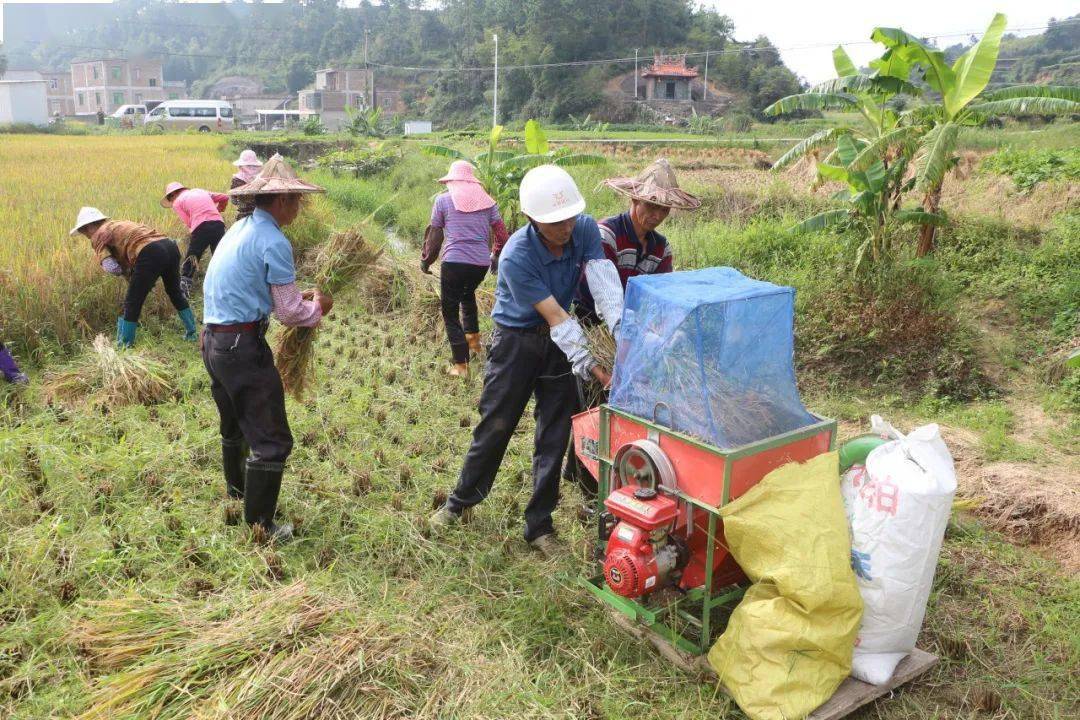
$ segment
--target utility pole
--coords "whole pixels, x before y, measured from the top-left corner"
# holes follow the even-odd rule
[[[703,101],[707,101],[708,87],[708,77],[709,57],[709,53],[708,49],[705,53],[705,63],[704,80]]]
[[[639,90],[638,85],[639,78],[638,65],[638,55],[639,49],[635,47],[635,55],[634,78],[634,100],[636,101],[638,98],[638,94]]]
[[[369,65],[369,57],[368,53],[369,43],[369,28],[364,28],[364,63],[366,71],[370,98],[369,109],[373,109],[375,104],[374,75]]]
[[[494,81],[493,104],[493,127],[498,126],[498,121],[497,117],[498,111],[498,36],[493,34],[494,42]]]

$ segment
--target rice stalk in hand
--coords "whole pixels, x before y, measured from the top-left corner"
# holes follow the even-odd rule
[[[320,246],[306,265],[313,277],[316,286],[322,291],[332,294],[340,292],[375,265],[383,251],[365,238],[362,228],[358,226],[332,234],[328,240]],[[276,364],[286,390],[297,399],[301,399],[313,380],[314,366],[312,362],[314,342],[318,332],[317,328],[297,327],[286,327],[276,335],[274,349]]]
[[[44,384],[47,402],[74,406],[84,401],[110,409],[133,404],[151,404],[163,401],[175,395],[177,388],[169,369],[165,364],[132,350],[118,350],[108,337],[98,334],[93,341],[92,350],[66,370],[47,374]]]
[[[587,326],[582,325],[588,347],[590,353],[600,366],[610,372],[614,369],[617,345],[615,338],[605,323],[598,323]]]

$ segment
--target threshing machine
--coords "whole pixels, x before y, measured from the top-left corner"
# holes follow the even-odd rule
[[[793,368],[794,290],[747,278],[729,267],[630,279],[609,401],[574,418],[574,449],[583,466],[597,478],[599,487],[596,511],[598,573],[584,582],[593,595],[651,630],[681,652],[704,654],[714,641],[714,632],[743,594],[747,580],[725,546],[721,508],[741,496],[774,469],[791,462],[804,462],[835,447],[836,422],[807,413],[798,397]]]

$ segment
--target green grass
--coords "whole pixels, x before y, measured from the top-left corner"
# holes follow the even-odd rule
[[[215,413],[194,348],[169,336],[153,338],[156,355],[169,358],[185,394],[180,402],[118,409],[105,417],[31,407],[8,415],[0,431],[0,532],[0,614],[0,710],[13,719],[73,714],[84,707],[97,674],[66,636],[94,600],[135,594],[198,606],[234,607],[238,598],[301,579],[370,620],[414,619],[418,628],[400,637],[401,654],[429,650],[445,661],[422,693],[397,698],[418,711],[433,696],[432,717],[739,717],[712,687],[674,669],[613,626],[603,609],[575,584],[591,534],[572,520],[576,491],[568,487],[556,520],[568,550],[561,560],[544,563],[519,540],[531,449],[530,420],[512,443],[494,491],[472,521],[439,540],[427,537],[422,527],[436,493],[451,488],[469,438],[479,377],[464,385],[442,376],[446,353],[436,337],[414,335],[406,318],[374,317],[343,297],[319,342],[320,393],[303,404],[290,403],[290,418],[297,441],[282,497],[282,515],[301,521],[302,539],[279,550],[253,545],[244,529],[224,525]],[[912,718],[971,712],[971,692],[989,686],[1016,718],[1052,718],[1075,697],[1076,681],[1066,670],[1078,660],[1069,632],[1079,589],[1043,561],[973,527],[947,540],[922,644],[945,653],[945,664],[874,710],[882,718]]]
[[[532,434],[530,412],[515,435],[492,494],[469,522],[438,539],[423,527],[437,497],[453,486],[475,422],[481,366],[465,384],[442,374],[449,355],[435,316],[402,298],[398,312],[375,315],[358,296],[343,292],[318,339],[318,391],[302,403],[288,402],[296,445],[282,490],[281,515],[301,522],[298,542],[278,549],[256,545],[246,530],[226,523],[215,409],[195,347],[179,340],[175,318],[148,318],[139,346],[170,365],[182,397],[154,407],[130,406],[103,413],[48,407],[42,402],[39,367],[30,367],[36,384],[23,394],[0,393],[0,716],[22,719],[75,716],[108,673],[90,662],[72,634],[81,620],[94,616],[94,601],[135,596],[168,604],[187,616],[230,616],[259,594],[298,581],[347,608],[347,615],[321,632],[332,638],[354,623],[383,626],[399,647],[397,657],[419,682],[394,681],[370,690],[373,701],[385,693],[414,717],[661,718],[737,719],[744,717],[711,684],[680,672],[612,624],[607,612],[578,586],[593,535],[574,521],[578,490],[565,487],[556,519],[567,553],[545,562],[521,541],[521,513],[528,500]],[[1080,714],[1080,584],[1051,560],[963,518],[950,525],[919,644],[943,659],[930,673],[855,717],[901,720],[934,718],[1060,720]],[[800,337],[810,321],[841,326],[823,300],[847,281],[848,238],[830,234],[791,236],[785,228],[819,202],[770,179],[760,186],[733,188],[703,183],[705,210],[676,216],[664,227],[683,266],[722,264],[798,289]],[[936,262],[913,265],[917,280],[937,289],[939,302],[1000,300],[1015,319],[1003,327],[1024,360],[1067,336],[1070,301],[1074,301],[1076,218],[1065,214],[1037,232],[967,221],[945,235]],[[825,366],[800,371],[810,409],[863,425],[871,412],[882,412],[900,427],[937,419],[975,432],[981,460],[1039,461],[1040,446],[1018,439],[1017,415],[1005,399],[963,403],[937,398],[919,401],[920,391],[903,383],[854,381]],[[317,205],[320,222],[349,226],[373,213],[415,251],[446,161],[410,153],[390,170],[369,179],[311,173],[329,192]],[[1049,441],[1064,453],[1078,428],[1071,386],[1064,382],[1041,399],[1057,424]],[[623,165],[573,170],[596,217],[619,211],[623,201],[595,185]],[[1023,369],[1010,371],[1030,387]]]

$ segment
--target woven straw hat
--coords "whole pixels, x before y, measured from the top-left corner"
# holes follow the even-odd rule
[[[171,194],[180,190],[184,190],[188,189],[186,186],[179,182],[174,181],[169,183],[166,187],[164,193],[159,202],[162,207],[168,208],[172,208],[172,201],[168,198]]]
[[[625,196],[673,209],[686,210],[697,210],[702,203],[699,199],[679,188],[674,172],[666,159],[660,158],[635,177],[622,177],[605,179],[602,184]]]
[[[280,154],[275,154],[264,164],[262,169],[255,178],[246,184],[230,191],[229,196],[247,197],[265,194],[297,194],[320,193],[325,192],[324,188],[301,180],[293,169]]]

